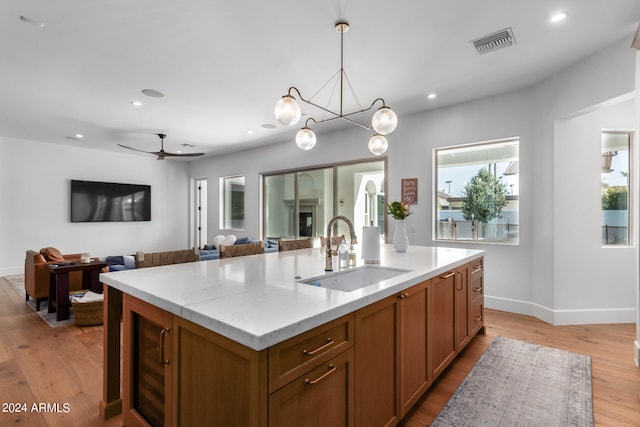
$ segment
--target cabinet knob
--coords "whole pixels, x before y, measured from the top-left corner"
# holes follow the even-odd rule
[[[474,292],[476,292],[481,293],[482,291],[482,287],[476,287],[475,289],[474,287]]]
[[[409,295],[409,293],[403,293],[399,295],[398,296],[399,299],[404,299],[408,297]]]

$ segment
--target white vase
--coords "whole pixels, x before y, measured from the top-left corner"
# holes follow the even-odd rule
[[[405,219],[400,220],[395,220],[395,230],[393,238],[393,246],[396,252],[406,252],[409,245],[409,241],[406,229]]]

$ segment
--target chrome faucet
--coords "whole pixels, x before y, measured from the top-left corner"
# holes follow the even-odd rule
[[[343,216],[336,216],[329,221],[327,228],[326,250],[325,267],[325,271],[333,271],[333,266],[331,244],[331,231],[334,224],[336,222],[339,220],[343,220],[347,224],[349,228],[351,241],[350,240],[350,245],[357,244],[357,236],[354,230],[353,223],[347,217]]]

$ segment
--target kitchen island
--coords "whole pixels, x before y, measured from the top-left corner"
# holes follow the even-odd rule
[[[320,425],[395,425],[455,356],[482,327],[483,251],[413,246],[405,253],[395,253],[390,245],[382,245],[380,265],[394,276],[348,292],[322,287],[325,250],[316,248],[101,274],[101,280],[105,285],[105,385],[101,413],[106,417],[119,412],[122,401],[125,425],[159,424],[152,414],[159,414],[165,425],[191,425],[214,418],[226,425],[290,425],[314,422]],[[123,401],[119,397],[120,317],[123,321]],[[376,403],[369,409],[366,396],[374,394]],[[322,405],[326,418],[319,417],[314,405]],[[351,269],[371,268],[360,263]],[[378,402],[389,401],[388,408]]]

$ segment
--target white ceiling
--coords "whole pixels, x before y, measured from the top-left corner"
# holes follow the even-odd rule
[[[263,129],[262,124],[275,124],[272,107],[291,85],[297,86],[305,97],[310,97],[339,69],[340,37],[333,25],[340,18],[350,22],[350,31],[345,34],[344,67],[360,102],[365,106],[381,96],[400,116],[528,86],[619,40],[632,37],[640,19],[640,0],[263,0],[1,0],[0,5],[0,136],[125,152],[117,143],[155,152],[160,144],[154,133],[166,133],[165,150],[201,151],[214,155],[292,138],[300,126]],[[469,41],[508,27],[513,29],[517,45],[479,56]],[[556,25],[549,22],[551,14],[567,10],[569,19]],[[167,94],[161,100],[140,94],[147,87]],[[430,91],[439,95],[434,101],[425,99]],[[331,126],[323,124],[315,129],[319,134]],[[32,24],[18,19],[21,15],[37,22]],[[140,108],[131,106],[133,99],[144,103]],[[83,140],[69,139],[77,133],[84,134]],[[347,92],[344,103],[351,104],[352,98]],[[182,143],[195,144],[194,148],[180,147]]]

